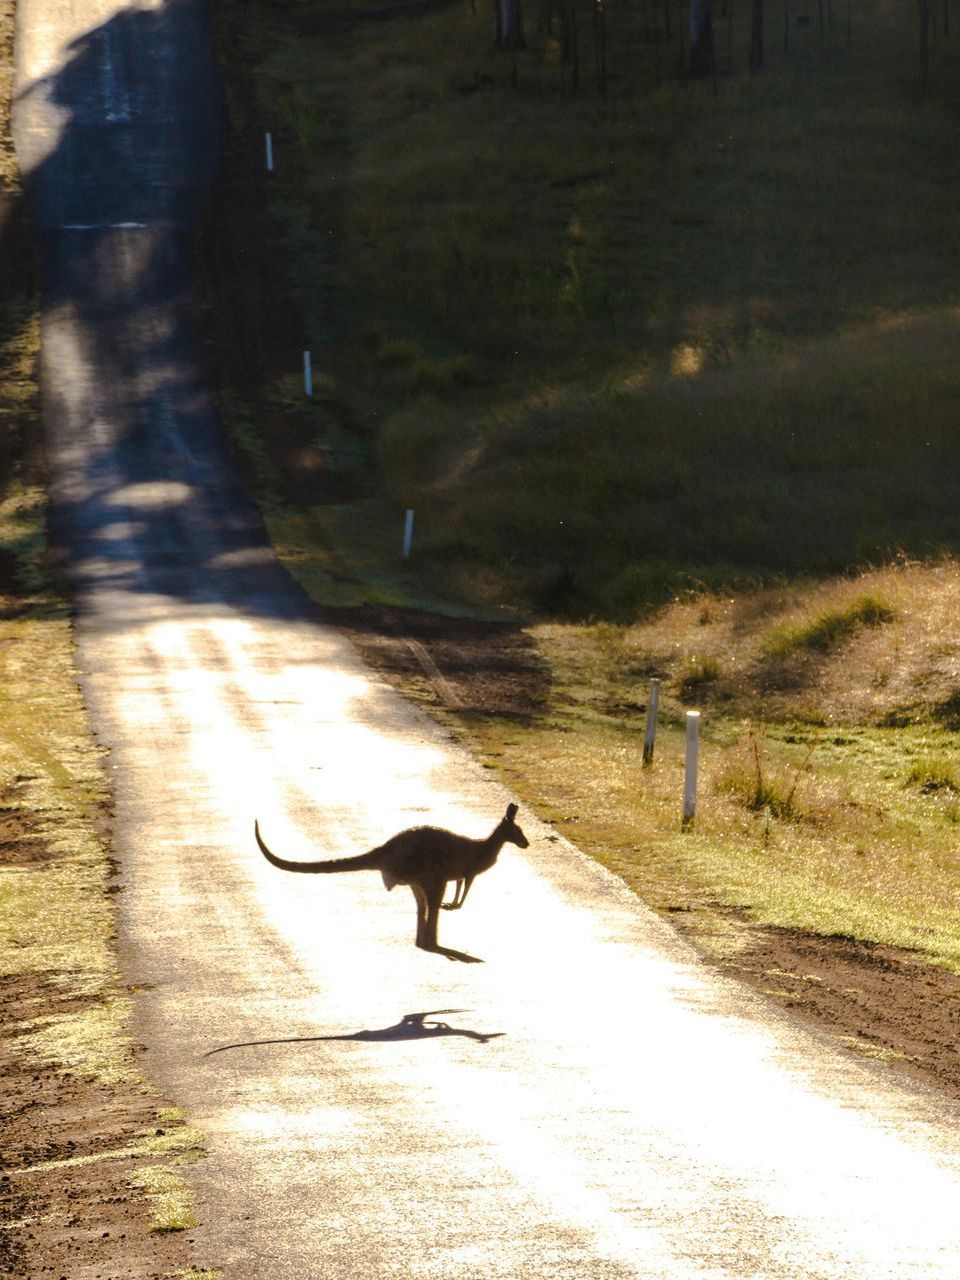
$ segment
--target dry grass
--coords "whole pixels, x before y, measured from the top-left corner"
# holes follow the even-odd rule
[[[630,626],[541,627],[539,634],[557,646],[588,640],[606,660],[595,664],[600,680],[632,673],[659,674],[678,697],[684,698],[693,673],[706,672],[711,678],[698,681],[703,702],[717,707],[733,701],[743,715],[779,718],[791,716],[827,723],[885,726],[933,721],[949,727],[960,721],[960,638],[954,623],[960,603],[960,561],[945,557],[932,563],[903,562],[840,578],[801,581],[737,593],[693,595],[658,612],[652,619]],[[824,630],[824,618],[858,623],[834,628],[830,645],[802,642]]]
[[[8,191],[19,191],[19,170],[13,148],[9,127],[14,75],[13,60],[14,20],[14,5],[5,0],[0,5],[0,195],[4,188]],[[2,203],[0,203],[0,231],[2,231]]]
[[[799,626],[781,625],[767,635],[764,646],[765,653],[772,658],[787,658],[810,650],[827,653],[841,646],[864,628],[879,626],[893,621],[895,616],[889,607],[871,595],[857,598],[845,607],[827,609]]]
[[[669,725],[661,732],[653,767],[640,767],[641,739],[635,727],[578,723],[572,718],[545,726],[471,725],[470,740],[514,790],[570,838],[620,875],[651,905],[664,912],[684,911],[691,929],[708,945],[719,929],[722,949],[728,950],[731,912],[762,923],[859,938],[920,951],[933,960],[960,971],[960,857],[957,840],[958,806],[946,807],[902,786],[906,752],[923,749],[924,740],[872,733],[848,735],[839,746],[834,735],[808,731],[802,746],[778,737],[766,741],[763,784],[757,787],[750,729],[737,738],[730,725],[711,725],[703,738],[699,809],[692,829],[682,830],[683,751],[680,733]]]
[[[150,1202],[153,1221],[152,1230],[159,1232],[182,1231],[197,1225],[197,1220],[193,1212],[193,1195],[181,1175],[171,1166],[158,1166],[141,1167],[131,1179],[131,1185],[144,1193]]]
[[[73,1011],[44,1017],[22,1028],[23,1049],[41,1061],[108,1082],[138,1079],[126,1028],[129,1006],[120,992],[112,941],[115,912],[106,891],[109,873],[106,848],[96,826],[109,801],[100,751],[93,745],[74,670],[70,619],[65,605],[35,604],[31,610],[0,622],[0,804],[30,815],[20,858],[0,868],[0,970],[5,973],[31,972],[52,975],[64,995],[78,1001]]]
[[[533,631],[552,672],[551,706],[544,718],[525,724],[470,720],[460,731],[515,791],[579,845],[623,876],[649,903],[666,912],[680,911],[706,947],[728,953],[737,943],[736,919],[850,936],[916,950],[960,972],[960,808],[955,760],[960,737],[944,725],[943,702],[952,698],[960,662],[960,641],[950,639],[949,623],[960,603],[960,565],[944,560],[933,565],[902,564],[853,578],[726,596],[704,596],[674,604],[643,626],[541,626]],[[771,659],[765,642],[772,628],[787,623],[801,629],[829,611],[845,612],[866,597],[892,602],[895,620],[857,630],[842,644]],[[682,715],[693,691],[704,696],[699,807],[692,830],[682,830],[683,749]],[[660,729],[653,767],[641,768],[647,682],[654,673],[662,679]],[[690,683],[691,666],[712,678]]]

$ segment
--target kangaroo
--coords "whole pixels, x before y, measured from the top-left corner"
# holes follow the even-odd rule
[[[460,909],[476,876],[494,865],[503,846],[508,843],[527,849],[529,842],[516,822],[517,804],[509,804],[504,817],[486,839],[473,839],[433,826],[421,826],[404,830],[373,850],[356,856],[330,860],[306,862],[292,861],[277,856],[266,845],[255,821],[255,837],[261,851],[270,863],[282,870],[311,873],[328,873],[369,869],[380,871],[386,888],[390,891],[396,884],[409,885],[417,903],[416,947],[455,959],[474,962],[477,958],[439,946],[437,939],[439,908]],[[443,903],[447,883],[455,881],[454,898],[448,905]]]

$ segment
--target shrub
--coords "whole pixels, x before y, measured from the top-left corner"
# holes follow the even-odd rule
[[[943,791],[960,792],[960,778],[953,763],[941,757],[929,756],[915,762],[911,767],[906,778],[906,785],[915,787],[926,794]]]
[[[476,384],[479,380],[479,369],[475,358],[465,354],[437,360],[421,357],[414,360],[403,378],[403,388],[408,394],[421,395],[433,395],[443,398],[453,393],[458,389]]]
[[[390,339],[384,338],[377,349],[377,358],[381,364],[392,367],[409,366],[424,358],[422,350],[415,341],[400,338]]]
[[[763,649],[766,656],[773,658],[782,658],[806,651],[829,653],[864,627],[876,627],[894,620],[894,611],[875,597],[865,595],[852,603],[845,609],[825,610],[810,622],[797,625],[786,624],[773,629],[764,640]]]
[[[677,688],[679,698],[685,703],[703,693],[704,689],[720,679],[722,672],[720,665],[715,659],[692,657],[688,663],[687,668],[679,678]]]
[[[801,777],[808,767],[813,748],[809,749],[803,760],[789,776],[780,771],[772,773],[764,762],[758,737],[750,735],[750,763],[729,769],[717,782],[717,789],[732,796],[751,812],[760,813],[766,811],[775,818],[786,821],[796,821],[804,816],[797,799],[797,791]]]

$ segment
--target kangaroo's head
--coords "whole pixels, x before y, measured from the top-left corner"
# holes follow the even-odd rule
[[[499,834],[502,838],[504,843],[511,843],[521,848],[529,847],[529,842],[522,830],[515,821],[518,810],[518,805],[511,803],[507,808],[505,816],[499,825]]]

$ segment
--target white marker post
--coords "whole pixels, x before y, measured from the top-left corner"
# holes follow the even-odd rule
[[[405,515],[403,542],[403,558],[407,559],[411,556],[414,522],[414,509],[407,509]]]
[[[696,810],[699,743],[700,711],[687,711],[686,716],[686,736],[683,814],[683,826],[687,827],[693,820]]]
[[[268,173],[274,173],[274,158],[273,139],[271,131],[265,134],[265,145],[266,169]]]
[[[313,383],[312,362],[311,353],[308,351],[303,351],[303,358],[304,384],[305,396],[312,397],[314,392]]]
[[[646,728],[642,760],[643,767],[648,767],[652,762],[654,753],[660,685],[660,679],[653,678],[651,682],[648,702]]]

